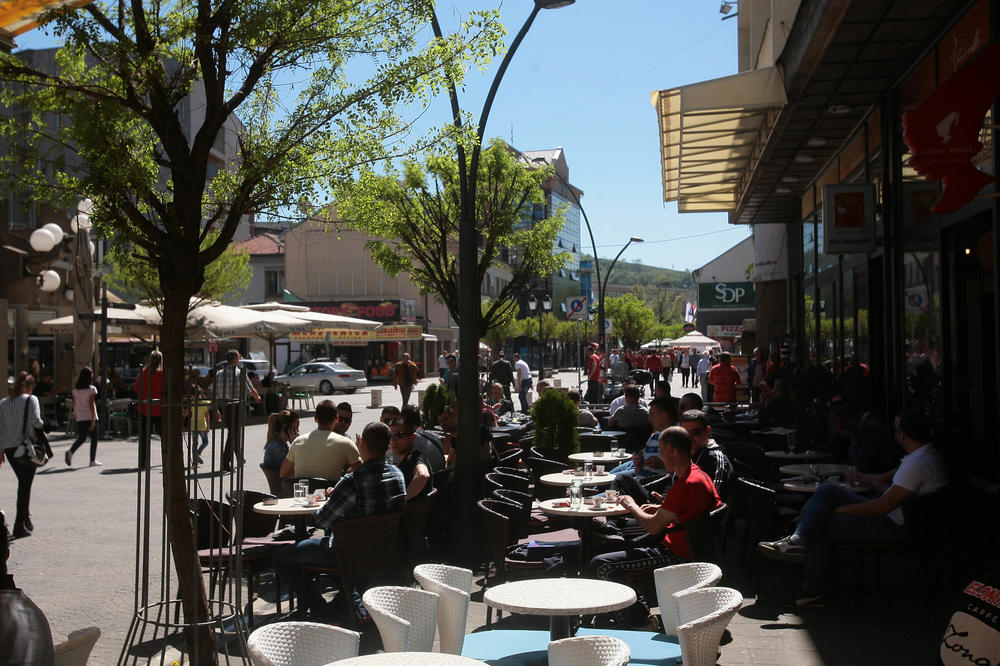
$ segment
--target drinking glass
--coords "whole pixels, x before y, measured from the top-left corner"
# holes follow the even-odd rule
[[[625,457],[626,453],[625,449],[621,447],[620,446],[617,450],[617,455],[622,458]]]
[[[307,486],[303,486],[302,484],[297,482],[294,486],[293,504],[297,505],[301,505],[305,503],[305,501]]]
[[[580,507],[582,500],[582,490],[581,486],[575,483],[569,487],[570,495],[570,504],[572,509],[577,509]]]
[[[584,465],[585,479],[590,480],[593,478],[593,463],[587,462]]]

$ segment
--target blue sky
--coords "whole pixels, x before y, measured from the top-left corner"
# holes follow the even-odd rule
[[[724,213],[678,215],[675,204],[663,204],[656,119],[649,92],[736,73],[737,69],[736,20],[721,21],[720,0],[578,0],[573,5],[557,10],[542,10],[511,63],[496,98],[486,130],[486,137],[500,136],[522,151],[563,147],[568,161],[571,182],[585,192],[582,202],[592,224],[599,255],[612,258],[631,235],[642,237],[648,242],[630,246],[622,260],[640,260],[646,264],[679,269],[698,268],[750,234],[747,227],[729,225]],[[477,118],[500,58],[485,73],[471,72],[460,95],[463,107]],[[457,27],[459,17],[471,10],[496,7],[498,2],[438,0],[438,12],[444,31]],[[508,44],[532,9],[532,0],[506,0],[498,5],[508,30]],[[439,99],[421,119],[428,125],[442,125],[451,116],[446,99]],[[42,48],[52,43],[40,30],[17,38],[21,48]]]

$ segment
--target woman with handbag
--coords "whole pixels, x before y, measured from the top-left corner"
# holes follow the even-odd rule
[[[96,459],[98,440],[98,416],[96,408],[97,389],[93,384],[93,370],[89,367],[84,367],[81,371],[72,393],[77,437],[70,449],[65,454],[65,461],[67,466],[71,466],[72,455],[83,443],[89,435],[91,440],[90,451],[90,466],[102,466],[101,462]]]
[[[37,464],[28,459],[20,458],[16,454],[31,436],[34,430],[43,426],[38,398],[32,395],[35,385],[34,377],[25,372],[20,372],[15,381],[10,396],[0,401],[0,442],[3,452],[0,456],[0,465],[7,458],[18,481],[16,512],[13,534],[15,538],[31,536],[33,528],[29,508],[31,487],[37,468]]]

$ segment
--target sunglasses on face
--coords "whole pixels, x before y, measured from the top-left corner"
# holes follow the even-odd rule
[[[339,416],[338,415],[337,420],[342,423],[351,423],[352,421],[352,417],[350,416]]]

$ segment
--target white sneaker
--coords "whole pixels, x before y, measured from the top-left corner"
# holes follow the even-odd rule
[[[760,542],[759,546],[765,549],[775,551],[784,554],[804,553],[806,549],[798,540],[794,535],[790,535],[778,540],[767,542]]]
[[[95,459],[90,462],[89,465],[91,467],[99,466],[103,466],[103,463]]]

